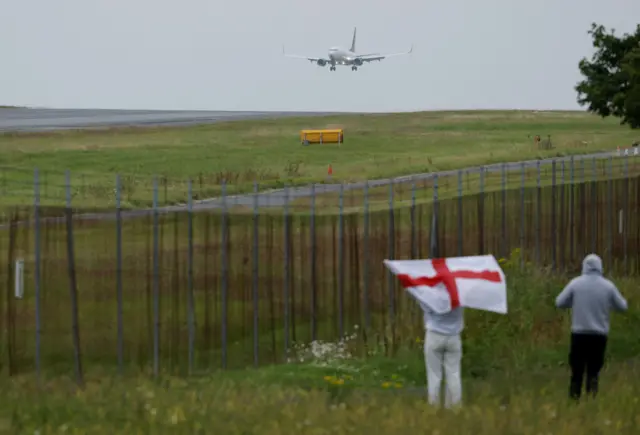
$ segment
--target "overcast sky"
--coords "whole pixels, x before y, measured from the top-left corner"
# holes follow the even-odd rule
[[[74,108],[258,110],[401,111],[444,109],[508,108],[537,109],[578,109],[574,85],[580,78],[576,63],[592,52],[590,36],[586,33],[594,20],[621,33],[633,31],[640,17],[640,0],[426,0],[328,0],[318,1],[286,0],[0,0],[2,20],[0,27],[0,104]],[[307,61],[282,57],[282,44],[292,54],[326,57],[329,46],[349,47],[354,26],[358,27],[357,52],[404,52],[414,43],[413,55],[390,58],[361,67],[357,72],[342,66],[335,73]]]

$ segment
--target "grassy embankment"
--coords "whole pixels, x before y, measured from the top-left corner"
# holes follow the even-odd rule
[[[45,395],[35,389],[33,372],[3,380],[0,390],[0,430],[23,432],[69,430],[96,433],[116,431],[166,433],[188,433],[216,430],[225,433],[360,433],[364,432],[405,433],[412,428],[444,433],[452,426],[461,433],[573,433],[577,431],[635,433],[637,421],[638,342],[633,332],[637,321],[637,282],[628,279],[619,285],[632,304],[628,316],[614,317],[609,353],[610,364],[603,380],[601,400],[575,407],[566,403],[568,317],[555,312],[552,302],[564,281],[529,269],[523,274],[516,270],[517,258],[505,266],[509,276],[510,314],[504,317],[475,312],[468,313],[464,359],[466,407],[458,415],[436,413],[414,394],[424,385],[424,370],[419,349],[420,323],[416,315],[405,315],[396,332],[402,338],[399,350],[392,356],[379,347],[366,348],[360,336],[350,345],[356,357],[368,351],[373,353],[368,360],[336,358],[333,350],[327,364],[280,365],[256,370],[209,373],[219,362],[219,351],[197,356],[200,375],[192,380],[167,376],[165,383],[150,383],[147,372],[138,376],[135,372],[149,366],[150,349],[135,350],[150,332],[145,316],[129,312],[140,321],[127,324],[127,340],[133,339],[126,355],[127,373],[124,379],[116,379],[112,364],[86,364],[87,388],[78,394],[68,379],[60,378],[60,366],[65,365],[67,375],[73,374],[71,338],[62,343],[60,332],[70,330],[67,301],[57,302],[50,297],[45,306],[54,323],[45,322],[45,332],[56,336],[43,339],[50,354],[66,355],[53,372],[45,365]],[[81,311],[82,339],[87,362],[110,355],[115,364],[113,304],[106,304]],[[112,300],[113,286],[101,293],[89,274],[101,263],[105,276],[113,277],[113,238],[102,237],[96,242],[93,225],[88,222],[80,256],[86,268],[82,285]],[[50,262],[47,267],[45,283],[55,296],[64,289],[64,227],[49,235]],[[581,124],[562,125],[568,130],[583,127],[580,139],[590,134],[596,139],[592,150],[612,148],[618,140],[624,141],[626,132],[609,124],[598,131],[610,131],[601,136],[593,132],[593,118],[586,117]],[[125,238],[128,244],[127,279],[141,294],[146,277],[140,278],[146,259],[133,260],[148,240],[142,236]],[[500,138],[490,114],[470,133],[458,124],[464,143],[475,137],[478,142]],[[249,252],[240,253],[231,261],[238,272],[233,288],[251,289]],[[230,355],[239,363],[250,363],[251,336],[234,343]],[[22,357],[33,353],[31,325],[18,322]],[[177,342],[163,336],[162,348],[185,349],[181,315],[174,320],[163,317],[163,321],[178,321],[171,330],[181,330]],[[517,134],[534,127],[513,121],[502,133],[503,145]],[[320,148],[303,148],[295,143],[297,127],[292,128],[292,149],[321,155]],[[131,234],[148,234],[148,222],[131,223]],[[219,262],[219,257],[199,256],[200,269]],[[170,250],[171,226],[164,229],[162,249]],[[459,114],[452,115],[447,133],[439,137],[456,136],[453,125]],[[33,244],[32,235],[20,238],[25,254]],[[461,166],[488,162],[487,151],[475,161],[459,162]],[[433,145],[434,153],[440,151],[443,162],[455,154]],[[17,319],[32,318],[32,307],[23,307]],[[563,128],[548,120],[558,129],[550,132],[555,146]],[[316,161],[317,179],[321,179],[326,163]],[[241,305],[233,319],[246,318],[246,305]],[[60,137],[80,138],[90,133],[64,133]],[[404,173],[414,171],[390,164],[388,169]],[[13,137],[9,140],[44,141],[33,137]],[[445,119],[433,119],[431,126],[447,125]],[[110,178],[94,170],[93,180]],[[387,175],[378,167],[366,175]],[[144,133],[163,141],[160,131]],[[299,328],[299,336],[307,336],[308,325]],[[114,133],[113,145],[127,133]],[[373,249],[385,249],[383,237]],[[105,310],[113,313],[106,325]],[[511,153],[504,153],[505,160],[514,160]],[[173,257],[167,256],[165,265],[168,269]],[[183,294],[177,308],[185,308]],[[276,342],[277,351],[282,352],[282,342]],[[139,307],[144,297],[130,305]],[[411,131],[406,124],[397,131]],[[270,341],[260,339],[261,349]],[[363,131],[371,122],[359,124]],[[184,284],[184,270],[178,282]],[[184,238],[184,222],[179,232]],[[423,130],[417,137],[430,135]],[[233,127],[229,125],[202,130]],[[163,276],[163,284],[172,278]],[[104,347],[102,355],[94,353]]]
[[[186,179],[193,178],[195,197],[204,198],[220,195],[220,181],[228,179],[230,193],[251,191],[254,180],[263,188],[282,187],[285,182],[298,185],[326,181],[328,164],[333,168],[332,180],[345,182],[459,168],[492,163],[610,150],[631,144],[633,133],[610,119],[603,119],[581,112],[468,111],[464,112],[429,112],[398,114],[360,115],[228,122],[198,127],[131,129],[0,135],[1,165],[5,168],[0,175],[3,202],[31,204],[33,194],[33,167],[41,170],[41,193],[44,204],[64,204],[64,169],[72,171],[74,203],[79,206],[114,207],[115,172],[123,175],[123,204],[128,207],[149,206],[152,202],[152,176],[159,175],[159,200],[164,203],[184,202],[187,194]],[[336,125],[345,128],[346,143],[339,145],[334,144],[303,146],[299,143],[299,129],[329,127]],[[532,139],[537,134],[544,139],[550,134],[554,150],[537,150]]]
[[[638,341],[634,331],[638,321],[637,280],[617,280],[618,285],[630,302],[630,313],[613,316],[606,369],[602,375],[600,399],[575,405],[567,400],[568,373],[567,360],[569,317],[553,308],[553,299],[566,280],[529,269],[520,273],[515,255],[504,264],[509,282],[509,314],[505,316],[475,311],[467,311],[463,361],[465,405],[459,413],[439,412],[425,404],[423,396],[425,376],[421,350],[421,327],[418,320],[404,319],[405,341],[392,357],[380,347],[365,347],[358,330],[341,345],[325,344],[313,349],[309,346],[300,346],[291,363],[250,370],[219,372],[208,370],[189,378],[164,375],[155,383],[148,373],[129,371],[120,379],[111,368],[88,367],[85,389],[76,391],[70,376],[49,375],[45,370],[44,393],[37,389],[33,373],[0,380],[0,429],[12,433],[52,433],[65,430],[69,433],[207,433],[212,431],[223,433],[405,433],[410,430],[422,433],[469,433],[488,434],[539,433],[572,434],[578,431],[592,433],[636,433],[639,422]]]

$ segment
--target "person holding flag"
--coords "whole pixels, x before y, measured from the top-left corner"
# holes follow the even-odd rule
[[[424,313],[425,333],[424,353],[427,378],[428,400],[431,405],[440,405],[440,391],[443,380],[443,370],[445,377],[445,407],[448,408],[460,405],[462,397],[461,372],[462,345],[461,334],[464,327],[464,307],[458,307],[448,312],[440,314],[432,310],[425,303],[419,303]]]
[[[507,314],[506,278],[496,259],[491,255],[476,256],[451,258],[436,258],[428,260],[385,260],[384,264],[399,280],[401,284],[412,297],[417,300],[424,312],[425,328],[425,363],[427,374],[427,387],[430,404],[437,405],[440,401],[440,390],[444,372],[446,387],[445,406],[449,408],[460,405],[462,400],[460,363],[462,355],[461,334],[464,328],[464,307]]]

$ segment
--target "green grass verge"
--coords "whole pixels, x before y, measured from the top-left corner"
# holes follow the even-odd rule
[[[255,180],[264,188],[283,186],[285,182],[298,185],[326,181],[328,164],[332,164],[334,181],[352,181],[466,167],[491,163],[615,149],[616,146],[629,146],[634,133],[609,119],[602,119],[582,112],[462,111],[367,115],[350,115],[228,122],[204,126],[180,128],[118,129],[103,131],[66,131],[50,133],[7,133],[0,136],[1,157],[0,186],[4,203],[31,203],[33,196],[33,167],[41,170],[41,193],[44,204],[60,204],[64,202],[64,169],[72,171],[73,199],[76,204],[110,206],[115,203],[115,173],[122,174],[124,206],[149,206],[152,201],[152,175],[159,175],[160,202],[184,202],[187,196],[186,179],[194,180],[194,197],[205,198],[220,195],[220,182],[225,179],[230,183],[229,194],[250,191]],[[334,144],[303,146],[299,143],[299,130],[337,126],[345,128],[346,143],[339,145]],[[554,150],[537,150],[532,139],[535,135],[550,136]]]
[[[491,434],[549,433],[568,435],[576,433],[607,433],[636,434],[638,421],[638,363],[609,363],[602,375],[601,391],[598,400],[574,404],[566,399],[568,372],[567,367],[537,372],[504,372],[490,380],[471,379],[463,373],[464,406],[457,412],[443,412],[426,404],[423,398],[424,378],[409,387],[396,372],[407,363],[420,372],[421,356],[418,352],[409,356],[393,359],[380,359],[362,365],[371,375],[372,387],[360,386],[368,376],[338,375],[332,370],[299,365],[221,375],[204,376],[192,379],[169,377],[155,383],[145,376],[118,378],[112,374],[97,372],[89,377],[85,390],[77,391],[69,379],[59,378],[46,381],[43,390],[38,389],[33,379],[18,378],[0,381],[0,431],[7,433],[131,433],[186,434],[223,433],[227,434],[398,433],[458,433]],[[329,376],[346,379],[343,385],[332,385],[322,379],[324,373],[335,373]],[[317,388],[307,388],[306,377],[319,379]]]
[[[219,371],[210,366],[189,377],[173,375],[164,370],[156,381],[146,367],[127,367],[123,377],[117,376],[114,365],[86,365],[84,389],[74,387],[71,363],[66,375],[45,370],[42,386],[38,389],[34,373],[0,379],[0,429],[12,433],[52,433],[60,431],[71,433],[248,433],[405,433],[410,430],[421,432],[427,424],[429,433],[468,433],[491,434],[537,433],[574,434],[577,428],[586,433],[637,433],[640,346],[634,331],[638,320],[638,280],[615,280],[630,303],[629,313],[613,316],[606,363],[598,400],[574,404],[567,399],[569,373],[567,363],[570,316],[553,308],[553,300],[567,279],[531,270],[519,271],[509,261],[504,265],[509,281],[509,314],[504,316],[467,309],[463,342],[463,408],[456,412],[441,412],[424,402],[425,374],[422,350],[423,331],[419,316],[404,317],[399,327],[404,338],[395,351],[389,352],[383,340],[366,344],[359,333],[344,341],[345,347],[334,343],[322,343],[314,348],[305,343],[297,347],[291,362],[254,369]]]

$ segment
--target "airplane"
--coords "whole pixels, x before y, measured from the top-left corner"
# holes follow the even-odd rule
[[[358,67],[363,65],[365,62],[380,61],[387,57],[411,54],[413,49],[413,44],[408,52],[394,53],[382,55],[378,53],[360,54],[356,54],[356,28],[354,28],[352,43],[349,51],[339,47],[330,47],[328,54],[328,59],[293,55],[286,54],[283,46],[283,56],[309,60],[310,62],[315,63],[319,66],[323,67],[329,63],[331,72],[336,70],[336,65],[351,66],[352,71],[357,71]]]

